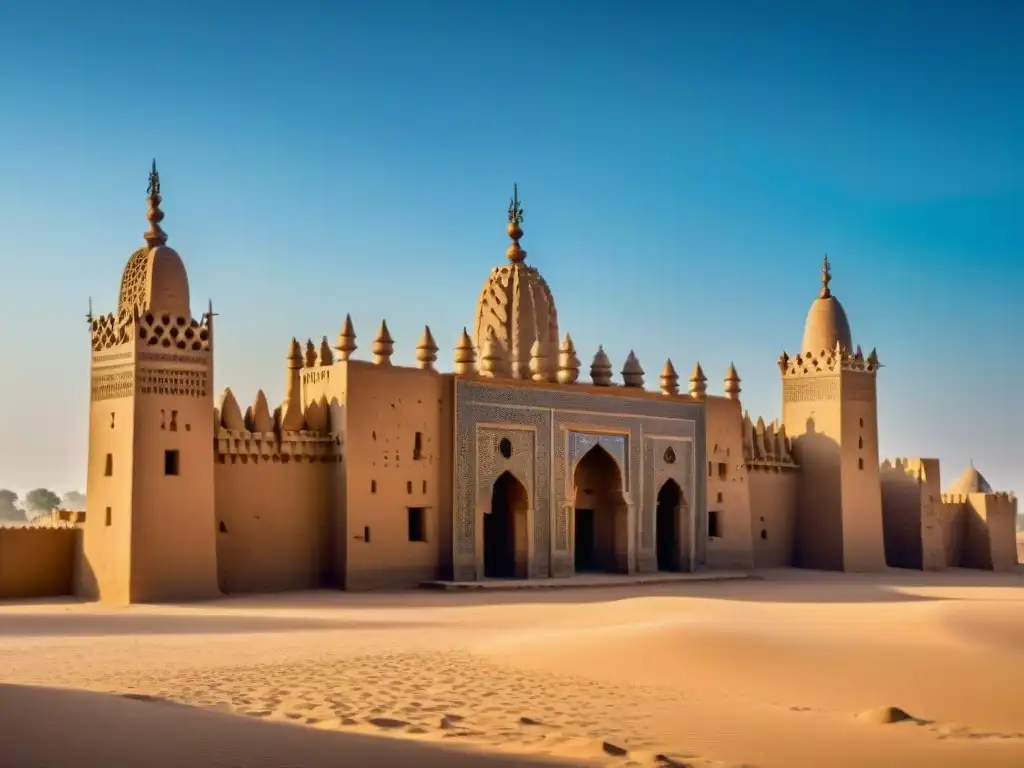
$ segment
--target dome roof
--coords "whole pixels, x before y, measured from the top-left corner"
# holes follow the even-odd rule
[[[181,257],[175,250],[164,245],[152,248],[147,245],[135,251],[129,259],[122,276],[119,298],[118,317],[127,319],[136,308],[140,313],[152,312],[180,317],[190,317],[190,297],[187,273]]]
[[[994,493],[993,488],[979,471],[974,466],[972,461],[969,465],[953,484],[948,487],[946,493],[959,496],[967,495],[971,493]]]
[[[831,292],[829,285],[831,279],[830,264],[826,256],[822,271],[822,288],[818,298],[813,302],[806,318],[803,340],[800,349],[801,353],[817,353],[834,349],[838,343],[843,349],[853,350],[852,336],[848,319],[842,304]]]
[[[523,234],[520,227],[523,215],[516,186],[509,206],[507,231],[513,242],[506,252],[510,264],[495,267],[484,285],[477,305],[474,329],[474,343],[478,351],[482,349],[492,329],[497,339],[505,345],[511,374],[518,378],[530,378],[529,364],[532,346],[538,341],[552,360],[557,354],[559,339],[557,313],[553,296],[547,283],[536,268],[525,264],[526,252],[519,247],[519,240]]]
[[[188,277],[182,260],[174,249],[167,247],[167,234],[159,227],[164,215],[159,206],[162,200],[160,193],[160,181],[154,160],[149,178],[148,197],[149,210],[147,216],[151,226],[144,236],[146,244],[131,255],[122,275],[119,298],[118,317],[122,322],[127,321],[134,311],[168,314],[174,317],[191,317]]]

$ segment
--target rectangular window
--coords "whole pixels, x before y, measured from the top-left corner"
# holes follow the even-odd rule
[[[105,508],[105,524],[108,528],[112,523],[112,508],[109,506]]]
[[[727,479],[727,463],[718,463],[718,473],[719,479],[723,481]]]
[[[375,494],[377,491],[377,484],[375,480],[371,480],[371,493]]]
[[[722,535],[720,517],[720,512],[713,510],[708,512],[708,538],[720,538]]]
[[[713,476],[713,464],[709,460],[708,465],[708,476],[709,478]]]
[[[105,458],[105,468],[104,475],[108,477],[112,476],[113,472],[113,458],[112,454],[108,453]]]
[[[413,485],[412,481],[407,481],[407,494],[412,494],[413,490]]]
[[[426,542],[426,512],[425,508],[408,508],[408,540],[411,542]]]
[[[864,462],[863,458],[859,458],[858,461],[859,469],[862,470],[864,469]]]
[[[364,526],[363,538],[364,542],[368,544],[371,540],[371,532],[369,526]]]
[[[414,437],[413,460],[420,460],[422,457],[422,432],[416,432]]]
[[[179,450],[165,450],[164,463],[164,472],[166,476],[178,476],[180,468],[179,463]]]

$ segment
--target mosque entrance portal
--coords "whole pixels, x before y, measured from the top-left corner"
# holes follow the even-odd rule
[[[510,473],[506,472],[497,478],[493,486],[490,510],[484,516],[484,576],[490,578],[526,578],[528,574],[528,517],[529,501],[527,491],[523,484]]]
[[[668,478],[658,492],[656,512],[656,547],[657,567],[659,571],[681,571],[682,514],[682,492],[675,480]]]
[[[622,474],[616,462],[601,446],[597,444],[579,461],[574,474],[574,484],[576,491],[573,525],[573,547],[576,572],[602,572],[623,573],[628,571],[628,510],[622,491]]]

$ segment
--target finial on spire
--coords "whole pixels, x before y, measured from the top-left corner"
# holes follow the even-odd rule
[[[527,253],[519,246],[519,241],[523,235],[521,227],[524,213],[518,197],[518,185],[514,183],[514,192],[509,204],[508,213],[508,222],[507,232],[513,241],[506,253],[508,259],[513,263],[520,263],[525,260]]]
[[[160,183],[159,174],[156,167],[155,159],[153,158],[147,190],[149,208],[147,219],[150,223],[150,228],[144,235],[145,240],[150,248],[166,245],[168,235],[160,228],[160,223],[163,219],[164,215],[159,206],[162,200],[160,193]]]
[[[91,325],[93,321],[93,313],[92,300],[91,295],[88,299],[88,311],[86,317],[87,323]]]
[[[826,253],[824,257],[821,275],[822,288],[820,294],[820,298],[829,298],[832,296],[829,285],[832,277],[831,270],[831,265]]]

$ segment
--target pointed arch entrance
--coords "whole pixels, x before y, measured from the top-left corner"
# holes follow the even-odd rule
[[[526,488],[512,473],[506,471],[497,478],[493,484],[490,510],[484,514],[483,534],[484,576],[490,578],[528,578],[529,535],[528,520],[529,500]]]
[[[575,572],[601,572],[628,573],[628,507],[624,497],[622,472],[613,457],[601,445],[594,445],[579,462],[574,471],[575,500],[572,527]]]
[[[683,499],[682,489],[674,479],[668,478],[659,489],[657,497],[655,526],[656,536],[656,558],[658,571],[683,571],[682,545],[684,540]]]

